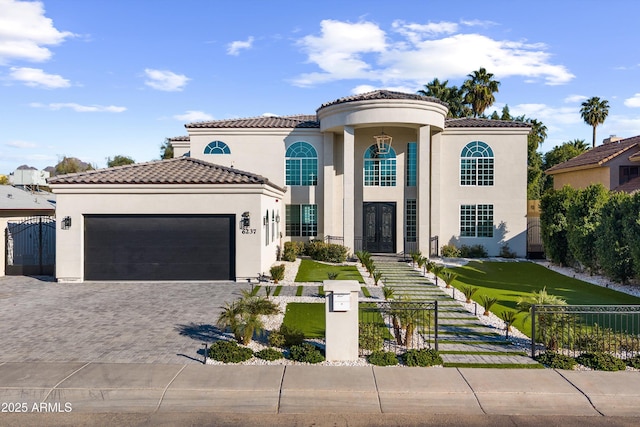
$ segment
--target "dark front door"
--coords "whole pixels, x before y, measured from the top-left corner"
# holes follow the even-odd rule
[[[395,253],[396,229],[396,204],[391,202],[365,202],[363,205],[363,214],[364,212],[363,225],[364,229],[363,236],[363,249],[372,253]]]

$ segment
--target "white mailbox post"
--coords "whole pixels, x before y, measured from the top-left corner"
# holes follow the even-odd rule
[[[325,354],[328,361],[358,360],[358,294],[360,287],[359,281],[349,280],[325,280],[323,284],[326,298],[325,308],[326,316],[326,345]]]

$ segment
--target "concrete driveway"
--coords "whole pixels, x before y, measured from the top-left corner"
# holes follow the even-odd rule
[[[202,343],[206,340],[210,343],[218,331],[214,325],[222,305],[237,298],[242,290],[251,286],[243,283],[191,282],[98,283],[60,284],[49,278],[37,278],[18,276],[0,277],[0,362],[93,361],[120,363],[202,363]]]

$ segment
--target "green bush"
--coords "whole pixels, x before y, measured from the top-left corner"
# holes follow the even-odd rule
[[[489,255],[482,244],[477,244],[472,246],[462,245],[459,250],[460,252],[460,256],[466,258],[485,258]]]
[[[437,365],[443,365],[443,360],[436,350],[432,349],[422,349],[420,350],[410,349],[402,355],[402,359],[405,365],[410,366],[416,366],[425,367]]]
[[[304,340],[304,334],[301,330],[282,324],[278,331],[272,331],[269,336],[268,341],[271,346],[275,347],[284,348],[302,344]]]
[[[313,364],[318,363],[324,361],[324,357],[319,349],[315,346],[309,343],[303,343],[299,345],[295,345],[290,348],[289,357],[292,360],[305,363],[309,363]]]
[[[365,350],[374,351],[381,350],[383,345],[384,340],[381,329],[375,324],[371,323],[359,323],[359,348]]]
[[[576,358],[577,362],[585,366],[595,370],[608,371],[626,370],[626,364],[623,360],[608,353],[598,352],[593,352],[591,353],[584,353]]]
[[[501,246],[500,253],[500,257],[505,258],[516,258],[517,256],[516,252],[511,250],[508,244],[505,244]]]
[[[284,279],[285,275],[285,267],[284,263],[279,265],[275,265],[270,268],[270,272],[272,280],[276,283]]]
[[[441,253],[442,257],[451,258],[461,257],[460,256],[460,251],[456,246],[451,244],[446,244],[448,245],[444,245],[441,249]]]
[[[253,351],[246,347],[239,346],[236,342],[228,341],[217,341],[209,348],[209,358],[227,363],[237,363],[245,361],[249,359],[253,356]]]
[[[291,262],[296,260],[297,256],[303,253],[304,249],[304,242],[297,242],[291,241],[289,242],[285,242],[284,247],[282,258],[285,261]]]
[[[304,249],[304,253],[313,259],[319,261],[335,263],[342,263],[346,261],[347,255],[347,248],[341,245],[325,243],[321,241],[311,241],[306,243]]]
[[[572,370],[576,365],[577,361],[573,358],[565,355],[550,351],[548,351],[539,355],[535,358],[538,362],[548,367],[553,369],[557,369]]]
[[[399,361],[397,355],[393,352],[387,352],[378,350],[371,353],[367,358],[368,362],[374,365],[379,366],[388,366],[397,365]]]
[[[625,362],[627,366],[637,369],[640,369],[640,355],[636,356],[626,360]]]
[[[280,351],[276,349],[272,348],[266,348],[255,353],[255,356],[259,358],[264,360],[271,361],[277,360],[283,358],[283,353]]]

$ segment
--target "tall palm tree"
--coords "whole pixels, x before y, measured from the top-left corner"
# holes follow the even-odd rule
[[[475,71],[468,75],[468,79],[463,83],[462,88],[465,93],[464,101],[470,105],[474,117],[477,117],[483,113],[485,109],[492,105],[495,101],[494,93],[499,91],[500,82],[493,79],[494,75],[488,72],[482,66],[479,70]]]
[[[609,105],[607,100],[602,100],[598,97],[593,97],[582,103],[582,107],[580,111],[582,119],[593,128],[592,147],[595,147],[596,143],[596,127],[599,125],[604,123],[609,111]]]
[[[576,139],[572,140],[567,143],[569,144],[575,148],[580,153],[587,151],[589,148],[585,141],[582,139]]]
[[[465,117],[470,114],[470,109],[464,102],[464,90],[455,86],[448,86],[448,80],[440,82],[438,78],[434,78],[432,81],[424,85],[424,89],[418,90],[418,94],[425,96],[429,96],[437,98],[447,103],[449,107],[447,116],[450,118],[456,118]]]

